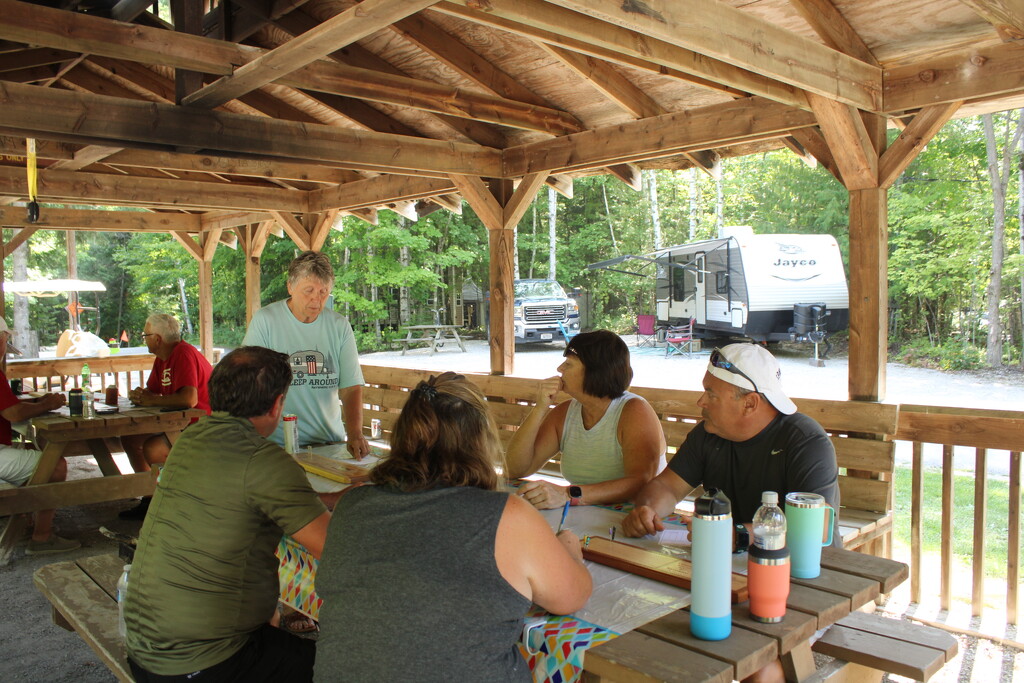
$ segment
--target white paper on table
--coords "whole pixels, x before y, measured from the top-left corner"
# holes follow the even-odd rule
[[[662,545],[669,546],[689,547],[691,545],[689,537],[689,532],[688,528],[667,528],[657,534],[657,542]]]

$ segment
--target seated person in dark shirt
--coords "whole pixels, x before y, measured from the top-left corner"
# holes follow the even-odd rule
[[[629,537],[657,533],[664,528],[661,518],[672,512],[677,503],[698,486],[722,489],[732,502],[733,519],[749,534],[751,519],[759,506],[763,491],[776,491],[782,501],[788,492],[818,492],[837,512],[839,507],[838,470],[834,448],[827,434],[812,418],[798,413],[795,404],[783,393],[778,362],[766,349],[753,344],[733,344],[713,351],[703,381],[704,392],[698,402],[704,420],[689,433],[666,469],[644,487],[635,498],[635,508],[623,521],[623,530]],[[754,675],[754,680],[781,680],[781,666],[776,662]],[[841,543],[838,532],[834,534],[837,545]]]

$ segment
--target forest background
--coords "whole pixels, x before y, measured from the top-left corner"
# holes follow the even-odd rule
[[[889,191],[889,349],[892,359],[950,370],[1022,363],[1022,291],[1024,287],[1024,239],[1020,229],[1024,200],[1024,113],[1015,111],[951,121],[941,130]],[[517,228],[517,277],[554,277],[568,290],[587,292],[589,326],[632,332],[636,314],[654,311],[654,279],[587,269],[587,264],[626,254],[646,254],[657,248],[715,237],[722,225],[750,225],[756,233],[828,233],[835,237],[848,264],[848,193],[823,167],[809,165],[787,149],[723,160],[719,179],[694,171],[644,171],[641,193],[608,176],[576,179],[572,199],[542,190]],[[460,215],[441,210],[415,221],[381,210],[376,226],[353,216],[341,217],[322,248],[336,267],[335,308],[350,317],[362,351],[386,348],[399,325],[450,319],[457,296],[469,280],[486,290],[489,266],[486,228],[468,208]],[[104,282],[107,292],[82,294],[82,305],[96,307],[82,315],[82,328],[108,340],[128,330],[131,345],[139,345],[146,315],[160,310],[178,316],[190,341],[198,338],[198,270],[191,256],[167,234],[77,232],[77,277]],[[213,259],[213,338],[216,346],[238,346],[245,332],[244,253],[221,245]],[[39,231],[4,263],[10,280],[68,277],[67,248],[62,231]],[[286,268],[297,251],[290,239],[270,237],[261,259],[263,304],[286,298]],[[28,324],[44,345],[54,344],[68,322],[66,297],[29,298]],[[14,309],[14,295],[6,294],[8,310]]]

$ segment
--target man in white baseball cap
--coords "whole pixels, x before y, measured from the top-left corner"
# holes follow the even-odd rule
[[[0,482],[9,486],[22,486],[32,477],[42,453],[37,450],[12,447],[12,423],[24,421],[61,407],[65,402],[65,395],[58,393],[46,394],[34,399],[20,400],[13,392],[5,374],[0,370]],[[55,512],[51,509],[35,512],[32,537],[25,554],[50,554],[64,552],[80,548],[80,543],[75,540],[62,538],[52,531],[52,524]],[[10,343],[11,333],[5,321],[0,317],[0,359],[8,352],[20,353]],[[50,477],[49,482],[65,481],[68,466],[62,456],[58,461]]]
[[[691,430],[667,467],[637,494],[633,511],[623,520],[622,529],[629,537],[653,534],[665,528],[661,519],[672,512],[678,502],[699,486],[721,489],[730,499],[735,524],[734,548],[737,553],[748,548],[752,518],[760,504],[762,491],[777,491],[780,501],[790,492],[820,493],[837,512],[839,508],[838,469],[835,452],[828,435],[814,419],[800,413],[782,389],[780,367],[775,357],[760,345],[743,343],[712,350],[703,380],[704,392],[698,402],[704,420]],[[749,678],[758,681],[783,681],[782,665],[777,659]],[[835,543],[841,545],[840,533],[834,532]]]
[[[809,492],[821,494],[837,511],[839,506],[838,473],[835,452],[829,437],[817,422],[799,412],[782,388],[779,363],[764,347],[755,344],[739,343],[712,350],[703,382],[704,392],[697,404],[701,409],[703,420],[689,433],[666,469],[641,490],[635,499],[636,507],[624,521],[623,528],[628,535],[640,536],[662,530],[661,518],[672,512],[677,503],[698,486],[723,490],[731,501],[734,521],[748,527],[744,530],[737,529],[740,547],[764,491],[777,491],[780,501],[789,492]]]

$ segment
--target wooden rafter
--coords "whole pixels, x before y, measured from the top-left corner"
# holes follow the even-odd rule
[[[993,26],[1004,41],[1018,41],[1024,39],[1024,7],[1019,1],[1009,0],[959,0],[970,7]]]
[[[449,194],[455,190],[455,186],[449,179],[417,178],[405,176],[384,175],[373,178],[347,184],[336,187],[309,192],[310,207],[316,211],[336,209],[354,213],[358,210],[371,208],[391,202],[426,198]]]
[[[865,43],[830,0],[789,0],[789,4],[793,6],[829,47],[877,67],[878,62]]]
[[[670,0],[650,0],[644,3],[622,3],[618,0],[548,0],[554,4],[701,54],[744,69],[755,71],[775,80],[869,111],[881,110],[881,71],[876,67],[783,29],[748,13],[719,2],[681,3]],[[519,2],[519,0],[492,0],[496,2]],[[571,31],[575,24],[565,27]]]
[[[346,45],[384,28],[395,21],[434,4],[438,0],[363,0],[359,5],[336,15],[308,32],[240,67],[232,74],[186,97],[182,103],[211,108],[228,101],[299,69]]]
[[[498,28],[584,54],[654,72],[661,73],[738,97],[751,93],[796,106],[806,106],[806,101],[799,89],[663,41],[620,28],[610,31],[607,23],[537,0],[488,0],[486,12],[467,6],[468,2],[451,2],[443,0],[432,9],[457,17]]]
[[[626,111],[636,118],[644,118],[663,115],[667,111],[646,93],[627,79],[610,64],[593,56],[582,54],[540,41],[539,45],[571,69],[605,96],[622,107]]]

